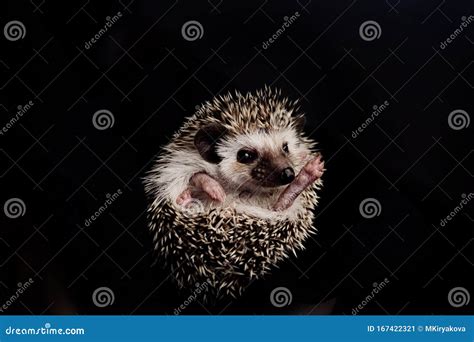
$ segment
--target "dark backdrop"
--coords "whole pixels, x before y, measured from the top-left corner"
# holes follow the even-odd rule
[[[7,301],[30,277],[34,282],[4,313],[171,314],[194,289],[178,292],[168,273],[153,263],[151,237],[146,228],[146,205],[141,179],[162,146],[198,104],[230,90],[254,90],[267,85],[278,88],[293,99],[299,98],[308,119],[306,129],[320,144],[327,168],[315,223],[320,232],[306,243],[307,250],[283,264],[266,279],[253,283],[242,298],[212,306],[195,301],[182,313],[310,313],[319,302],[337,301],[333,313],[349,314],[387,277],[387,285],[360,310],[360,314],[466,314],[468,306],[450,306],[447,293],[459,286],[472,293],[473,225],[471,201],[444,224],[440,222],[473,193],[472,124],[460,129],[448,120],[450,112],[469,120],[473,113],[473,64],[474,22],[467,25],[443,49],[441,44],[473,14],[473,1],[375,1],[363,0],[274,2],[264,1],[42,1],[2,1],[1,27],[13,20],[21,21],[26,31],[23,39],[9,40],[0,35],[1,124],[4,128],[14,116],[18,118],[0,138],[1,204],[18,197],[25,205],[22,217],[11,218],[1,211],[0,248],[0,304]],[[279,285],[290,289],[293,303],[283,309],[270,306],[269,293]],[[99,287],[109,287],[115,296],[114,304],[101,308],[93,304],[92,293]],[[187,21],[196,20],[204,27],[201,39],[186,41],[180,29]],[[102,109],[111,111],[115,123],[104,131],[93,127],[93,114]],[[380,26],[378,39],[362,40],[358,27],[370,19]],[[367,219],[360,214],[360,202],[371,197],[381,205],[377,216]],[[84,222],[119,188],[123,192],[91,225]],[[358,135],[353,134],[385,100],[389,105]],[[87,49],[87,44],[119,10],[122,16]],[[276,32],[296,11],[300,15],[281,35]],[[31,100],[34,106],[18,117],[18,106],[24,106]],[[273,43],[264,45],[275,33],[279,36]]]

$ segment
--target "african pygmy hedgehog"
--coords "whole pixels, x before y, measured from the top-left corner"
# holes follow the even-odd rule
[[[266,88],[253,93],[219,96],[201,106],[184,124],[163,149],[156,162],[145,178],[145,190],[150,200],[148,209],[149,227],[154,236],[155,248],[159,258],[172,273],[179,286],[191,288],[197,284],[206,282],[210,285],[205,297],[215,299],[227,296],[237,297],[251,281],[262,277],[292,252],[303,247],[303,242],[316,230],[313,226],[313,210],[319,201],[316,192],[322,184],[320,179],[324,170],[324,164],[319,153],[314,152],[315,142],[305,136],[302,130],[304,116],[298,112],[297,102],[291,102],[277,91]]]

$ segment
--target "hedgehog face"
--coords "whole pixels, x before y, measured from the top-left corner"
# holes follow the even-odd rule
[[[291,182],[302,167],[306,157],[310,154],[309,149],[300,140],[298,132],[293,127],[278,128],[270,130],[259,130],[238,135],[225,134],[225,130],[214,125],[210,125],[200,130],[196,136],[195,145],[206,160],[216,164],[220,177],[230,190],[255,192],[255,189],[260,189],[281,187]]]
[[[230,186],[247,189],[251,189],[257,187],[276,187],[285,185],[291,182],[295,177],[296,169],[299,165],[299,159],[298,138],[289,130],[277,130],[269,132],[259,132],[249,133],[234,137],[229,137],[221,142],[217,150],[222,159],[219,165],[220,172],[222,176]]]

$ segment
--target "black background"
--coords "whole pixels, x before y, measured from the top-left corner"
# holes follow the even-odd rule
[[[229,90],[253,91],[267,85],[279,88],[292,99],[300,98],[308,120],[306,129],[320,144],[327,168],[315,221],[320,233],[307,241],[307,250],[285,263],[265,280],[253,283],[243,297],[215,307],[195,302],[182,313],[310,313],[316,304],[336,298],[335,314],[349,314],[373,290],[373,284],[388,279],[389,283],[359,314],[469,314],[468,306],[453,308],[448,301],[448,292],[457,285],[472,291],[473,227],[472,202],[443,228],[439,222],[460,204],[462,194],[473,193],[472,126],[454,131],[448,124],[448,114],[459,108],[473,116],[473,23],[443,50],[439,45],[461,24],[461,17],[473,14],[473,1],[305,1],[289,2],[251,1],[42,1],[2,1],[1,26],[12,20],[20,20],[26,27],[25,39],[9,41],[0,35],[1,126],[6,125],[19,106],[34,101],[34,106],[0,138],[1,205],[11,198],[22,198],[27,212],[15,220],[2,215],[0,234],[0,304],[16,292],[17,284],[32,277],[35,283],[5,313],[171,314],[193,290],[178,292],[168,272],[153,264],[152,246],[144,215],[146,204],[141,179],[161,147],[197,105]],[[293,293],[293,304],[281,309],[271,306],[269,296],[272,288],[285,285]],[[115,304],[98,309],[90,299],[94,290],[105,285],[114,291]],[[113,127],[101,131],[92,126],[92,115],[101,108],[112,111],[115,121]],[[181,27],[189,20],[198,20],[204,29],[202,38],[191,42],[182,38]],[[375,20],[381,27],[381,36],[372,42],[361,39],[358,27],[367,20]],[[376,198],[381,204],[380,215],[369,220],[361,216],[358,205],[366,198]],[[369,117],[373,106],[388,101],[390,105],[356,139],[350,135]],[[89,228],[83,223],[119,188],[124,193]],[[124,16],[88,50],[85,45],[118,10]],[[266,50],[262,46],[296,10],[301,16]]]

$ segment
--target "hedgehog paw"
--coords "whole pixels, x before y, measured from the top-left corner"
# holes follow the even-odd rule
[[[226,199],[226,194],[219,182],[218,182],[210,176],[204,173],[197,173],[192,177],[191,182],[192,184],[207,194],[209,198],[215,201],[222,203]]]
[[[319,153],[317,156],[308,162],[306,164],[300,172],[292,183],[290,183],[282,193],[273,207],[274,211],[281,211],[289,208],[293,204],[295,200],[306,188],[312,184],[321,177],[324,171],[324,162],[322,161],[322,157]]]
[[[184,206],[192,200],[191,190],[189,188],[187,189],[186,189],[177,197],[176,202],[177,204],[181,206],[182,205]]]
[[[320,153],[317,156],[308,162],[306,164],[300,172],[297,178],[301,178],[302,184],[306,183],[306,187],[311,184],[322,176],[325,170],[324,167],[325,164]]]

